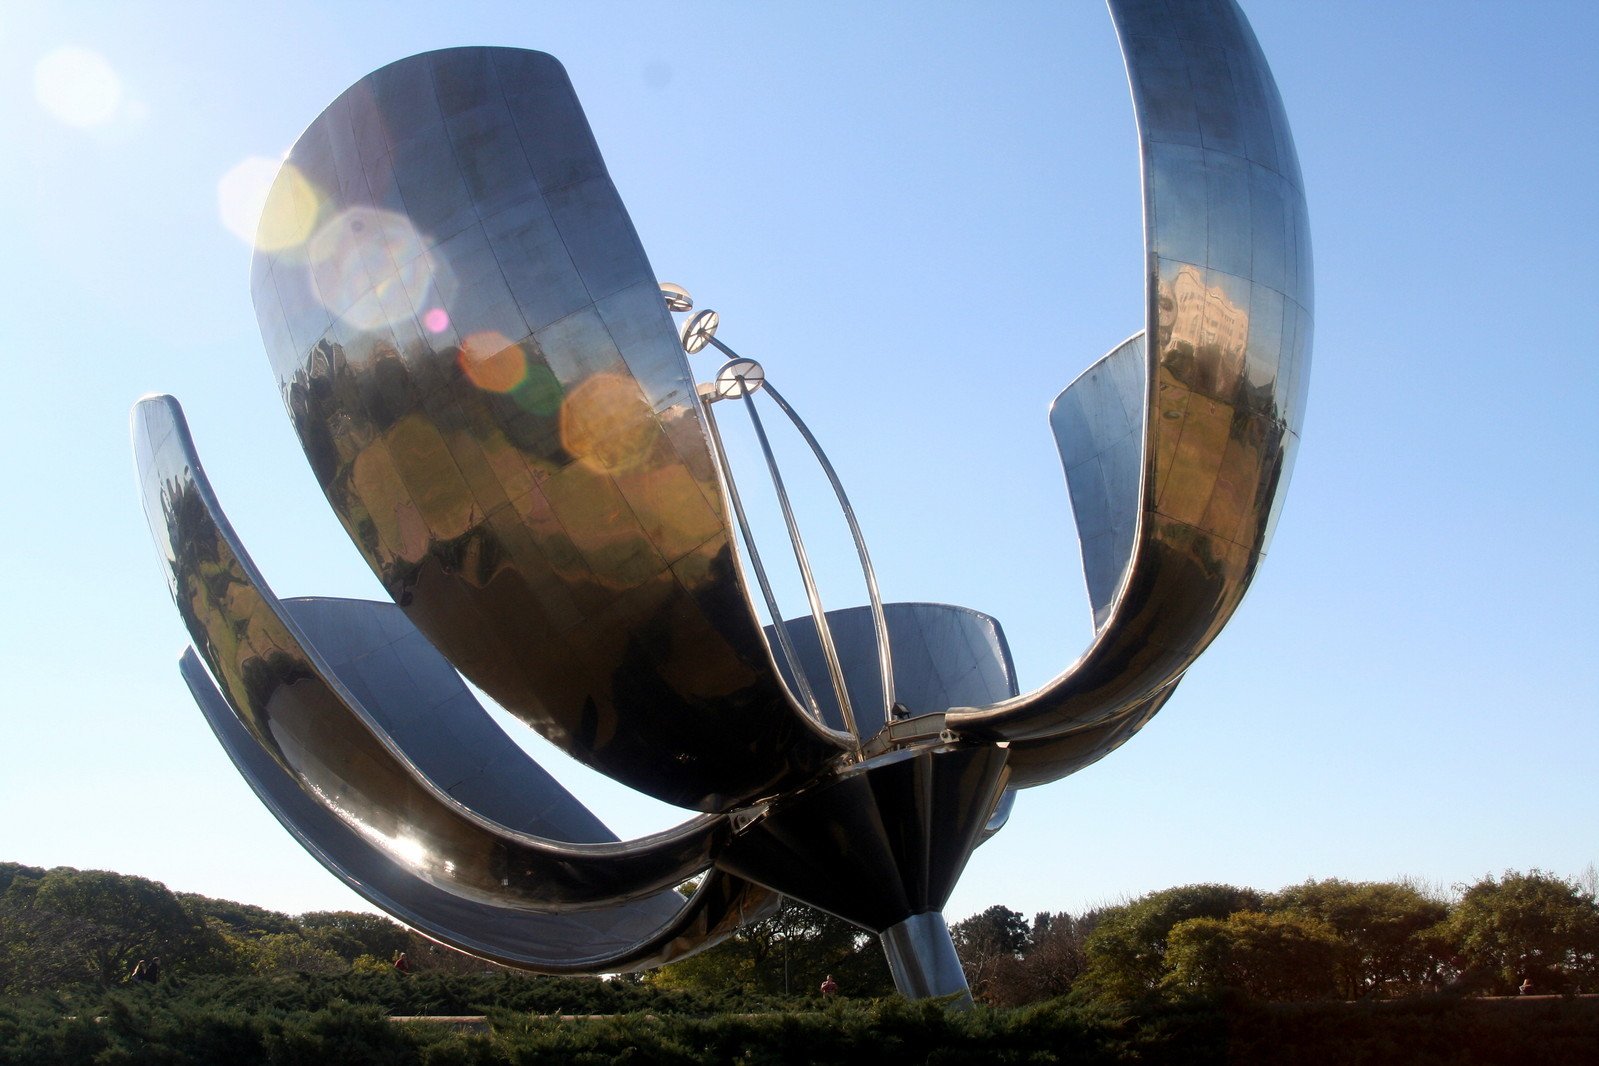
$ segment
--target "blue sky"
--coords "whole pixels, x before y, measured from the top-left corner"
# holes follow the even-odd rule
[[[1069,664],[1091,633],[1072,526],[1045,410],[1067,381],[1141,324],[1139,176],[1130,104],[1110,21],[1098,3],[715,5],[20,4],[0,12],[1,335],[9,401],[0,430],[9,479],[3,522],[7,601],[0,628],[0,859],[115,869],[292,912],[358,905],[259,807],[204,726],[175,670],[185,635],[163,587],[134,491],[126,412],[148,390],[179,396],[223,506],[279,594],[382,595],[317,491],[276,396],[248,297],[249,248],[223,222],[218,183],[245,159],[277,157],[333,96],[370,70],[416,51],[467,43],[542,48],[565,62],[656,270],[723,314],[722,339],[764,365],[826,445],[857,506],[887,598],[958,602],[1000,617],[1028,688]],[[1010,827],[977,854],[947,911],[953,920],[997,902],[1025,911],[1076,909],[1174,884],[1213,879],[1269,889],[1311,877],[1415,877],[1446,886],[1512,866],[1575,874],[1597,860],[1599,431],[1582,398],[1599,393],[1592,333],[1598,307],[1589,246],[1599,234],[1591,176],[1599,170],[1599,86],[1591,71],[1599,8],[1587,3],[1449,4],[1246,2],[1285,99],[1307,183],[1316,256],[1316,350],[1303,448],[1273,551],[1240,612],[1150,727],[1099,765],[1022,796]],[[624,835],[676,820],[552,755],[552,767]],[[842,529],[820,513],[813,548],[841,606],[854,594]]]

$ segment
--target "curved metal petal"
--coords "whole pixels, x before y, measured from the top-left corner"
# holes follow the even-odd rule
[[[1100,760],[1130,739],[1167,703],[1180,683],[1180,678],[1152,697],[1117,716],[1072,732],[1034,740],[1014,741],[1009,744],[1010,789],[1025,789],[1059,780]]]
[[[220,694],[192,649],[185,649],[180,668],[207,721],[246,781],[276,818],[326,868],[357,893],[407,925],[443,943],[495,961],[548,973],[585,973],[639,970],[661,965],[718,943],[746,922],[759,919],[779,902],[777,894],[719,871],[711,871],[689,899],[670,889],[626,903],[556,914],[534,913],[524,908],[461,895],[419,876],[413,868],[359,833],[307,795],[254,738]]]
[[[943,732],[944,714],[951,707],[990,701],[1018,692],[1010,649],[998,620],[984,613],[948,604],[915,602],[883,604],[897,699],[906,714],[890,731],[896,743],[929,744]],[[826,615],[853,704],[867,712],[860,720],[863,735],[876,736],[885,724],[869,709],[881,707],[877,640],[870,608],[864,606],[830,611]],[[786,620],[801,668],[817,676],[826,667],[815,627],[809,616]],[[978,842],[986,841],[1004,827],[1014,806],[1016,789],[1042,780],[1016,781],[1014,774],[989,812]],[[816,687],[827,720],[838,723],[843,718],[828,685]],[[1045,751],[1028,760],[1030,777],[1037,778],[1043,767],[1054,765]],[[881,833],[880,824],[867,835]]]
[[[895,700],[907,716],[936,715],[955,707],[988,702],[1017,694],[1017,685],[1009,648],[998,622],[988,614],[948,604],[911,602],[882,604],[889,642]],[[876,737],[884,727],[877,639],[871,608],[862,606],[829,611],[825,614],[863,739]],[[826,678],[827,666],[813,619],[808,614],[783,622],[802,669],[812,679]],[[825,721],[836,727],[843,725],[842,713],[831,685],[817,683],[813,688]],[[787,680],[787,663],[779,663]]]
[[[709,865],[711,852],[729,831],[724,818],[707,817],[641,840],[619,843],[574,842],[512,830],[463,805],[416,768],[271,592],[231,530],[206,480],[176,400],[153,396],[135,408],[134,443],[151,531],[167,558],[169,586],[197,648],[238,716],[267,753],[329,812],[430,883],[484,903],[553,909],[635,898],[677,885]],[[458,746],[499,732],[434,651],[399,630],[397,639],[412,655],[413,701],[440,696],[437,707],[388,708],[389,721],[405,721],[413,747],[445,746],[456,750],[431,756],[437,768],[471,759],[474,753]],[[507,765],[506,784],[533,788],[549,809],[533,820],[536,828],[615,841],[604,827],[501,735],[486,753]],[[368,694],[407,696],[405,688],[378,675],[395,666],[375,654],[384,644],[382,633],[348,633],[337,638],[335,656]],[[453,716],[470,723],[459,741],[450,735]],[[311,618],[319,612],[304,604],[297,613]],[[480,792],[496,786],[480,780]]]
[[[1103,601],[1104,575],[1116,570],[1114,562],[1088,566],[1098,632],[1088,651],[1059,677],[1035,692],[991,706],[951,712],[950,728],[1010,740],[1043,738],[1134,714],[1180,676],[1231,617],[1263,557],[1287,485],[1303,414],[1312,321],[1310,247],[1303,187],[1291,135],[1272,76],[1249,27],[1232,0],[1171,4],[1137,0],[1109,0],[1132,84],[1143,166],[1147,271],[1147,369],[1132,553],[1110,601]],[[1124,507],[1134,488],[1125,481],[1109,488],[1104,500]],[[1111,545],[1128,529],[1126,514],[1110,515]]]
[[[717,812],[806,780],[849,744],[847,736],[818,727],[792,700],[777,674],[735,559],[731,523],[691,376],[648,261],[609,176],[563,68],[549,55],[507,48],[459,48],[410,57],[367,76],[338,98],[298,139],[266,204],[252,284],[258,321],[295,428],[326,495],[368,563],[413,622],[467,677],[568,754],[637,789],[679,806]]]
[[[1103,630],[1128,575],[1138,530],[1140,491],[1143,470],[1147,361],[1145,338],[1141,332],[1116,347],[1066,388],[1051,405],[1050,420],[1067,481],[1096,631]]]

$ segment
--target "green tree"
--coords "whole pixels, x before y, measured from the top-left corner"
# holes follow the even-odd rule
[[[1254,890],[1219,884],[1195,884],[1151,893],[1123,906],[1106,909],[1086,942],[1087,964],[1080,983],[1088,997],[1105,1000],[1135,1000],[1159,991],[1166,973],[1165,957],[1170,930],[1181,922],[1196,918],[1224,919],[1239,911],[1258,910],[1262,901]]]
[[[7,949],[8,988],[14,991],[55,989],[73,984],[113,985],[124,979],[138,959],[160,956],[165,973],[218,967],[228,951],[220,936],[187,908],[163,885],[146,879],[103,871],[83,871],[62,867],[45,871],[40,879],[15,874],[0,901]]]
[[[204,918],[212,919],[224,926],[230,934],[242,936],[258,936],[270,933],[300,932],[300,924],[289,915],[257,906],[191,893],[177,893],[177,898],[190,911]]]
[[[652,972],[648,978],[655,986],[713,993],[751,991],[773,994],[814,995],[826,976],[834,976],[844,994],[855,996],[881,995],[893,990],[892,980],[876,937],[837,917],[785,898],[774,915],[741,929],[721,944]]]
[[[43,878],[46,872],[46,868],[26,866],[22,864],[10,862],[0,862],[0,894],[4,893],[10,888],[11,884],[19,878],[25,881],[37,881]]]
[[[309,912],[300,916],[298,925],[306,937],[320,947],[335,953],[349,964],[363,954],[382,959],[392,959],[395,952],[412,950],[411,934],[406,928],[387,918],[375,914],[352,911]]]
[[[343,973],[350,969],[350,963],[334,952],[318,945],[315,941],[298,933],[270,933],[256,938],[231,940],[231,944],[241,962],[252,972],[264,976],[291,976],[296,974],[333,975]]]
[[[1342,945],[1338,967],[1339,993],[1351,1000],[1374,994],[1405,995],[1437,987],[1442,965],[1431,930],[1448,916],[1447,904],[1424,894],[1413,886],[1389,882],[1350,882],[1331,878],[1289,887],[1265,897],[1263,908],[1270,913],[1302,915],[1325,922],[1336,931]]]
[[[1224,919],[1196,918],[1177,923],[1168,934],[1163,987],[1180,993],[1213,995],[1227,989],[1240,990],[1258,999],[1278,1001],[1327,999],[1338,995],[1338,967],[1346,948],[1331,924],[1306,914],[1240,911]]]
[[[1459,954],[1467,984],[1501,994],[1514,994],[1522,979],[1529,979],[1542,991],[1599,992],[1599,909],[1594,894],[1569,881],[1535,869],[1525,874],[1507,870],[1501,880],[1488,876],[1468,888],[1439,931]]]

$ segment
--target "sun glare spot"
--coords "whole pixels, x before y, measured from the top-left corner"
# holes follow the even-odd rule
[[[620,374],[600,373],[592,376],[566,394],[560,408],[559,421],[561,440],[566,449],[592,467],[612,472],[630,469],[646,459],[656,425],[646,401],[632,379]]]
[[[98,53],[81,47],[63,47],[50,52],[37,62],[34,73],[35,95],[41,106],[55,118],[70,125],[86,128],[105,124],[116,116],[123,97],[121,80],[106,59]]]
[[[469,380],[480,389],[501,393],[513,392],[524,380],[527,373],[527,359],[521,348],[499,333],[492,331],[483,331],[470,335],[462,341],[458,363]]]
[[[428,851],[424,844],[413,837],[398,836],[387,840],[387,846],[389,851],[401,860],[414,867],[419,867],[425,864],[428,857]]]
[[[449,327],[450,321],[448,313],[442,308],[435,307],[425,312],[423,316],[422,323],[427,330],[432,333],[441,333]]]
[[[347,208],[320,226],[307,245],[308,260],[319,283],[319,295],[328,309],[363,330],[373,330],[413,314],[410,294],[428,292],[433,277],[421,235],[404,215],[368,206]],[[373,299],[361,299],[371,292]]]
[[[281,251],[302,245],[314,230],[321,207],[321,197],[315,188],[293,164],[271,164],[276,174],[254,214],[260,219],[252,235],[247,227],[243,236],[262,251]],[[241,167],[253,162],[248,159]]]
[[[251,156],[241,161],[225,173],[218,181],[217,188],[219,211],[223,224],[231,233],[248,243],[254,243],[256,230],[281,163],[261,156]]]

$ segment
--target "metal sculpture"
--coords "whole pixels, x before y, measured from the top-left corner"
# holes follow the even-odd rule
[[[766,582],[751,540],[741,566],[736,498],[710,404],[754,395],[760,368],[717,341],[714,311],[673,326],[692,298],[655,278],[560,64],[539,52],[459,48],[402,59],[355,84],[310,125],[289,154],[267,205],[252,280],[258,319],[293,424],[330,503],[394,603],[275,598],[229,526],[205,478],[176,400],[152,396],[135,407],[133,436],[147,514],[193,644],[181,672],[229,755],[271,811],[332,873],[420,932],[492,959],[547,972],[603,972],[655,966],[716,942],[789,895],[880,933],[899,989],[912,996],[966,994],[941,910],[973,849],[1004,823],[1016,790],[1057,779],[1101,758],[1148,722],[1234,611],[1264,554],[1294,459],[1310,359],[1310,252],[1302,184],[1282,104],[1254,37],[1232,0],[1110,0],[1133,89],[1143,163],[1147,276],[1146,324],[1057,396],[1051,414],[1079,532],[1096,633],[1091,646],[1053,682],[1020,695],[998,623],[961,607],[878,602],[873,581],[870,607],[826,613],[812,588],[813,616],[762,628],[745,574]],[[622,843],[496,727],[456,670],[560,749],[628,786],[700,814],[664,833]],[[713,346],[732,358],[712,383],[697,386],[683,351]]]

